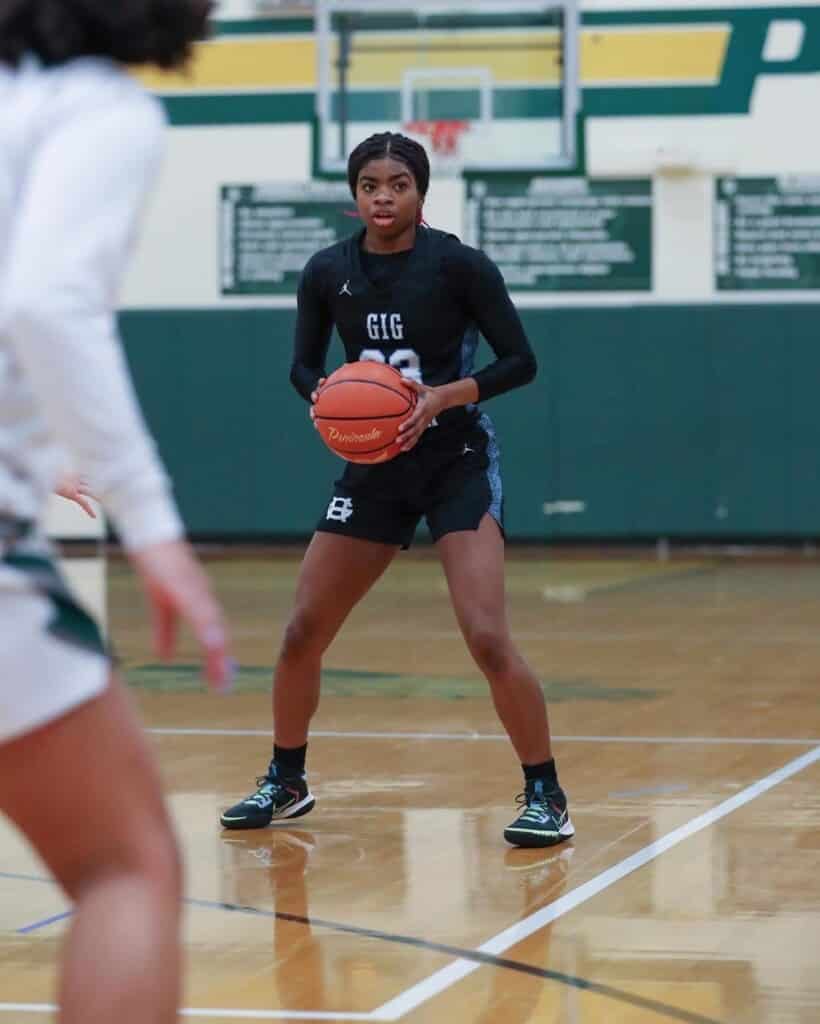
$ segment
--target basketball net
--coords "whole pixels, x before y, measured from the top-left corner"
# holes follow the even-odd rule
[[[417,120],[408,123],[403,127],[408,134],[426,142],[433,176],[459,176],[463,167],[461,144],[463,134],[471,128],[470,121],[460,120]]]

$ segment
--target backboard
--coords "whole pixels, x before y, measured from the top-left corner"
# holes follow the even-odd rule
[[[376,131],[402,130],[427,142],[436,174],[465,170],[542,172],[574,167],[576,159],[575,120],[579,105],[578,42],[579,15],[576,0],[416,0],[317,0],[317,170],[323,174],[343,173],[350,149]]]

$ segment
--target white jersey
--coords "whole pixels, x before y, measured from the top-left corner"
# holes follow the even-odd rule
[[[180,537],[182,530],[168,482],[139,412],[117,333],[113,311],[145,196],[155,177],[161,153],[163,117],[159,104],[112,61],[84,58],[50,69],[29,58],[17,70],[0,63],[0,519],[37,520],[65,462],[65,450],[101,499],[129,550]]]

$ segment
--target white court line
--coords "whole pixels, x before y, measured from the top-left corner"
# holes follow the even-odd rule
[[[545,926],[565,915],[692,836],[705,829],[820,760],[820,745],[714,807],[633,854],[594,878],[493,937],[478,948],[477,952],[500,955]],[[397,1020],[480,968],[482,963],[463,960],[457,960],[373,1011],[373,1020],[389,1022]]]
[[[212,1018],[234,1020],[293,1020],[316,1021],[373,1021],[378,1019],[371,1013],[308,1011],[295,1011],[281,1010],[275,1011],[210,1008],[205,1009],[187,1008],[180,1011],[181,1017]],[[0,1003],[0,1013],[8,1012],[38,1014],[54,1014],[59,1007],[52,1004],[17,1003]]]
[[[651,744],[732,745],[788,745],[813,746],[820,743],[820,738],[759,738],[717,737],[632,736],[576,735],[569,736],[553,735],[553,740],[561,742]],[[509,741],[506,734],[399,732],[311,730],[311,736],[315,738],[399,740],[436,741],[441,740],[458,741]],[[256,736],[270,738],[273,730],[242,729],[177,728],[152,728],[147,730],[150,734],[173,736],[214,736],[235,737]]]
[[[500,955],[539,930],[578,907],[687,839],[717,822],[811,765],[820,761],[820,745],[784,766],[603,872],[594,878],[493,937],[476,950],[481,953]],[[484,965],[478,962],[459,959],[385,1003],[370,1013],[342,1013],[299,1011],[264,1011],[220,1009],[184,1009],[181,1016],[259,1020],[350,1020],[374,1022],[395,1022]],[[53,1013],[57,1007],[48,1004],[0,1003],[0,1012],[37,1013]]]
[[[181,1011],[181,1016],[194,1017],[219,1018],[257,1020],[291,1020],[322,1021],[332,1020],[371,1021],[375,1019],[372,1013],[305,1011],[263,1011],[228,1009],[201,1009],[189,1008]]]

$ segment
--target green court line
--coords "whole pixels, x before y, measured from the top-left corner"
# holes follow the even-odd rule
[[[714,574],[718,568],[717,564],[679,568],[671,568],[667,571],[660,571],[653,574],[640,575],[630,578],[606,584],[600,584],[594,588],[594,593],[609,593],[626,589],[631,589],[649,585],[655,585],[672,583],[698,576]]]
[[[331,669],[322,672],[322,691],[327,696],[351,697],[428,698],[444,700],[482,699],[488,696],[488,686],[484,680],[410,674],[385,673],[354,669]],[[589,680],[548,680],[541,683],[546,699],[553,703],[565,703],[583,701],[599,701],[614,703],[659,699],[663,691],[636,687],[611,687]],[[138,689],[156,692],[194,692],[203,689],[199,666],[191,664],[163,665],[151,663],[133,666],[125,671],[127,683]],[[266,692],[271,686],[271,666],[240,666],[236,682],[236,692]]]

